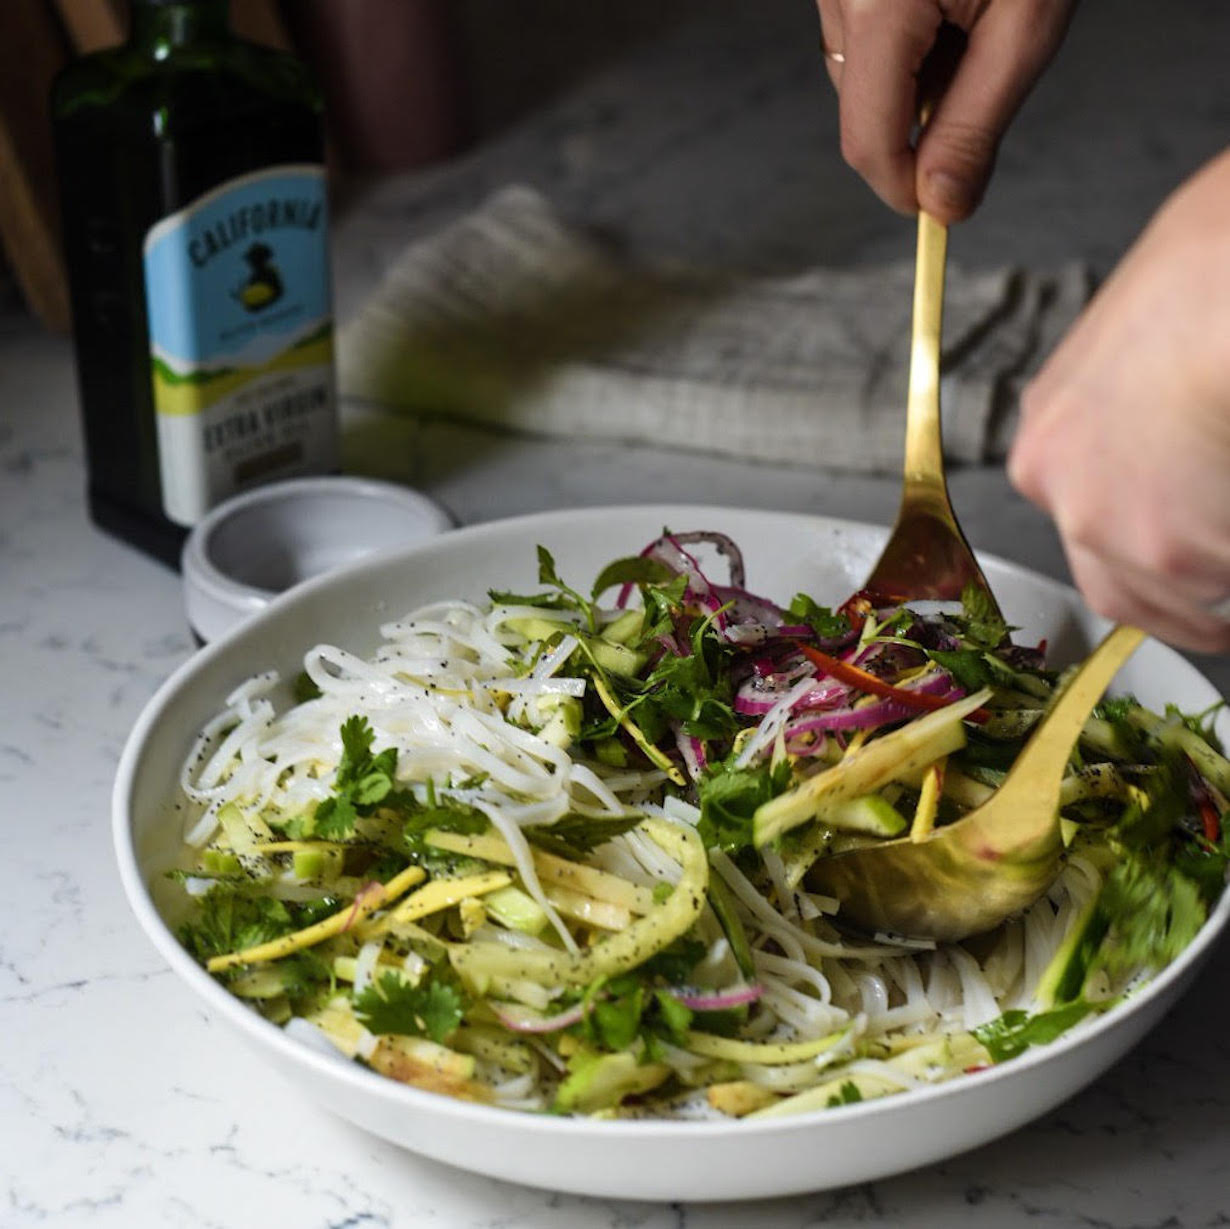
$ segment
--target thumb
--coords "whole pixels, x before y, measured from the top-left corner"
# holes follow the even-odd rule
[[[989,180],[1001,138],[1036,80],[1059,47],[1071,16],[1072,0],[1035,0],[1031,3],[988,5],[968,32],[968,45],[918,144],[916,164],[916,193],[920,207],[947,224],[968,217],[979,205]]]

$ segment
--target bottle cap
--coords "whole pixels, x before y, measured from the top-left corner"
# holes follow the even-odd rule
[[[181,560],[187,618],[193,632],[206,643],[264,608],[274,597],[305,580],[344,565],[376,550],[410,545],[446,531],[456,523],[449,513],[422,493],[398,484],[360,477],[330,476],[286,480],[256,488],[220,503],[195,525],[184,544]]]

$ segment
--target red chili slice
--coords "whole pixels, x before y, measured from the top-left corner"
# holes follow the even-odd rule
[[[1221,832],[1221,822],[1217,809],[1210,799],[1202,796],[1197,803],[1203,826],[1205,839],[1214,844],[1220,840]]]
[[[894,685],[859,667],[843,661],[809,645],[798,644],[799,650],[810,660],[831,676],[852,687],[893,700],[921,711],[933,711],[948,707],[954,700],[914,691]],[[986,721],[991,714],[986,710],[980,707],[969,714],[969,719],[980,723]]]

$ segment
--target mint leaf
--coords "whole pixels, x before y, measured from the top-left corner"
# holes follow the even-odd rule
[[[448,797],[438,799],[429,781],[427,801],[421,802],[409,793],[398,795],[399,809],[406,817],[403,829],[403,838],[412,852],[424,851],[423,835],[433,828],[465,835],[479,835],[488,829],[490,822],[486,814],[477,808]]]
[[[947,671],[959,685],[968,692],[974,692],[994,682],[994,677],[981,650],[973,649],[963,650],[928,650],[928,656]]]
[[[595,1041],[606,1049],[617,1052],[627,1049],[639,1034],[645,1002],[643,987],[636,985],[625,993],[616,997],[598,997],[593,1003],[590,1011],[586,1018],[589,1030]]]
[[[993,650],[1002,643],[1011,629],[995,608],[994,602],[989,592],[974,582],[970,582],[964,588],[961,595],[963,628],[966,638],[976,646]]]
[[[683,937],[673,941],[650,957],[640,966],[640,971],[644,977],[659,979],[669,985],[681,985],[688,981],[697,965],[705,956],[708,950],[706,944],[701,940]]]
[[[667,584],[676,577],[676,573],[660,560],[645,556],[632,556],[618,559],[610,563],[600,572],[591,589],[591,595],[595,600],[609,588],[630,584],[641,586]]]
[[[529,825],[522,829],[527,839],[537,847],[562,857],[571,858],[587,853],[617,836],[638,826],[644,818],[640,813],[622,816],[587,816],[571,814],[549,825]]]

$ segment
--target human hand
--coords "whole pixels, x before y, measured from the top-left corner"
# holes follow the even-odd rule
[[[1230,651],[1230,401],[1230,151],[1225,152],[1188,181],[1164,205],[1023,394],[1021,424],[1009,456],[1008,473],[1016,488],[1054,517],[1075,582],[1091,606],[1106,617],[1139,626],[1180,647],[1209,652]]]
[[[924,210],[947,225],[969,216],[981,201],[1001,138],[1031,87],[1061,43],[1077,0],[818,0],[828,71],[839,96],[842,154],[886,204],[905,214]],[[966,34],[966,47],[915,148],[910,141],[919,115],[918,78],[946,22]]]

